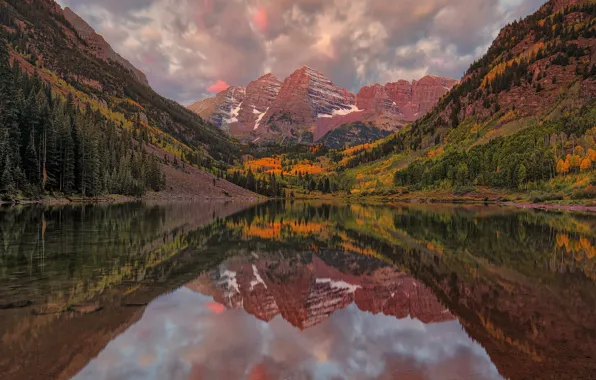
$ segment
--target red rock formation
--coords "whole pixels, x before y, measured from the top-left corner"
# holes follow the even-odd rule
[[[316,142],[329,132],[344,124],[358,122],[371,123],[381,129],[393,132],[407,123],[416,120],[430,110],[457,82],[456,80],[432,76],[427,76],[418,81],[409,82],[403,80],[382,86],[378,84],[362,88],[356,96],[347,90],[337,87],[324,75],[308,67],[304,66],[290,75],[282,84],[273,75],[268,74],[249,84],[242,99],[237,96],[230,102],[230,89],[226,90],[214,97],[195,103],[188,108],[221,127],[225,127],[234,136],[245,140],[256,141],[282,140],[288,138],[301,142]]]
[[[301,139],[300,132],[314,132],[314,127],[318,119],[322,117],[330,117],[337,114],[347,114],[355,110],[355,95],[347,90],[337,87],[324,75],[308,67],[304,66],[289,76],[284,82],[276,99],[264,116],[258,131],[260,135],[266,135],[272,133],[287,137]]]
[[[410,122],[416,120],[431,110],[438,101],[458,83],[456,80],[452,79],[434,76],[426,76],[418,81],[414,81],[410,84],[409,82],[403,80],[385,85],[385,90],[389,97],[403,116],[403,120]]]
[[[217,93],[215,97],[194,103],[187,108],[196,113],[204,119],[212,122],[219,126],[225,126],[233,123],[237,123],[242,103],[246,96],[246,90],[240,86],[230,86],[227,89]]]
[[[262,260],[252,265],[241,259],[233,259],[225,263],[219,268],[198,278],[186,286],[191,290],[213,297],[215,301],[231,309],[243,309],[259,319],[268,322],[278,314],[295,327],[303,330],[321,323],[336,311],[355,303],[360,310],[376,314],[381,313],[402,319],[408,317],[415,318],[424,323],[437,323],[454,319],[450,312],[443,307],[428,288],[413,278],[393,268],[380,268],[368,275],[355,275],[342,272],[328,265],[314,254],[311,263],[306,265],[293,262]]]
[[[279,93],[282,83],[276,77],[271,74],[267,74],[248,84],[246,91],[246,97],[240,109],[238,117],[238,126],[232,134],[236,135],[242,132],[250,132],[258,128],[261,123],[264,116],[271,106]]]
[[[457,84],[457,80],[433,76],[427,76],[417,81],[410,82],[403,80],[387,84],[383,86],[376,84],[372,86],[363,87],[356,96],[356,106],[361,111],[351,113],[347,115],[328,118],[318,118],[315,136],[315,142],[327,133],[344,124],[358,122],[373,123],[376,127],[393,132],[409,122],[412,122],[423,116],[437,104],[441,97]]]

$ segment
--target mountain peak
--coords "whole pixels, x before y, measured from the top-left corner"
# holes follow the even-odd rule
[[[268,79],[266,80],[273,79],[279,81],[279,80],[274,74],[270,73],[266,73],[257,79],[258,80],[263,80]]]
[[[456,80],[429,74],[417,81],[410,82],[402,80],[384,85],[376,84],[362,88],[357,96],[348,90],[337,86],[327,76],[304,64],[281,83],[273,74],[268,73],[251,82],[240,96],[234,96],[233,91],[242,87],[233,86],[211,98],[191,105],[189,109],[225,128],[234,136],[246,141],[260,141],[288,139],[306,143],[312,143],[325,134],[343,124],[361,121],[383,124],[384,130],[394,131],[406,122],[415,120],[430,110],[442,96],[456,84]]]

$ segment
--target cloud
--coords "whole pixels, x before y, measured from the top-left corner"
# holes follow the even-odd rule
[[[147,74],[151,84],[158,92],[185,104],[210,95],[209,88],[219,81],[236,85],[243,85],[270,71],[282,79],[305,63],[323,72],[339,85],[357,91],[361,86],[373,83],[419,78],[427,73],[459,78],[471,63],[484,53],[502,26],[537,9],[545,0],[218,0],[110,0],[99,2],[92,0],[58,0],[62,5],[71,7],[91,24],[120,53]]]
[[[222,91],[225,90],[231,86],[224,81],[220,80],[219,80],[207,88],[207,90],[208,92],[217,93]]]
[[[480,378],[490,380],[502,379],[484,349],[469,337],[457,321],[426,325],[415,319],[378,315],[360,311],[354,304],[337,311],[322,323],[304,331],[300,331],[278,316],[268,323],[262,322],[243,310],[224,310],[220,313],[212,313],[211,308],[213,301],[208,297],[183,287],[172,294],[158,298],[147,307],[142,319],[114,340],[76,376],[74,380],[135,378],[152,379],[271,379],[290,378],[313,379],[393,379],[398,374],[421,380],[438,380],[448,378]]]

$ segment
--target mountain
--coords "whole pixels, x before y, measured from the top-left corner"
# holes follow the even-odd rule
[[[426,76],[418,81],[409,82],[404,80],[383,85],[376,84],[372,86],[363,87],[356,96],[356,105],[360,112],[318,120],[315,135],[315,141],[321,141],[329,147],[337,147],[333,145],[327,145],[321,137],[332,131],[337,135],[341,136],[345,143],[340,147],[357,145],[363,143],[362,139],[351,139],[349,134],[342,136],[342,131],[335,131],[339,127],[347,123],[362,122],[372,124],[378,131],[378,135],[386,135],[397,130],[408,123],[415,121],[426,114],[446,94],[459,82],[453,79],[434,76]],[[373,138],[364,142],[369,142],[377,140]],[[366,134],[366,129],[359,132]],[[354,130],[354,124],[350,127]]]
[[[596,5],[593,1],[565,0],[552,0],[545,3],[537,12],[502,29],[484,56],[472,64],[461,81],[428,113],[408,127],[344,160],[344,168],[354,168],[360,178],[351,190],[370,193],[387,191],[408,193],[466,189],[466,193],[483,192],[488,188],[522,191],[537,189],[535,199],[546,197],[585,199],[596,197],[596,182],[591,174],[596,167],[596,144],[593,139],[596,122]],[[387,107],[388,89],[377,88],[368,91],[377,94],[379,107]],[[380,182],[377,171],[381,167],[386,169]],[[480,197],[495,197],[489,193]],[[394,88],[397,93],[405,91]]]
[[[320,257],[314,254],[304,254],[292,259],[285,259],[266,253],[259,253],[259,259],[255,260],[250,256],[238,257],[228,260],[215,269],[202,275],[185,286],[191,290],[213,297],[215,301],[231,309],[242,309],[267,323],[279,314],[292,325],[302,330],[312,327],[321,323],[336,311],[344,308],[353,303],[361,310],[376,314],[380,313],[402,319],[408,317],[419,320],[425,324],[449,321],[454,319],[450,312],[442,306],[427,287],[408,275],[375,260],[369,260],[367,268],[359,268],[353,262],[348,272],[342,272],[325,260],[343,262],[349,260],[353,254],[345,252],[336,252],[328,257]]]
[[[135,67],[127,60],[114,51],[101,35],[97,34],[93,28],[84,20],[68,7],[66,7],[63,12],[66,19],[76,30],[80,38],[89,45],[89,46],[98,57],[106,61],[111,60],[120,64],[125,68],[131,71],[140,83],[149,86],[149,83],[144,73]]]
[[[242,87],[236,86],[232,86],[218,93],[215,98],[210,98],[205,101],[196,103],[187,108],[204,118],[208,118],[217,125],[227,125],[238,121],[238,111],[246,95],[246,90]]]
[[[242,149],[240,144],[213,125],[178,104],[155,93],[150,87],[144,74],[115,52],[106,41],[69,8],[64,10],[52,0],[26,1],[0,0],[0,67],[4,81],[0,86],[0,96],[7,107],[0,109],[0,125],[8,130],[1,134],[0,145],[14,148],[0,159],[0,170],[4,176],[0,184],[0,192],[10,197],[20,192],[27,197],[37,197],[46,192],[99,196],[114,192],[138,196],[149,188],[160,189],[165,196],[252,197],[251,193],[216,177],[204,169],[215,173],[240,158]],[[65,146],[69,151],[60,153],[58,149]]]
[[[430,110],[434,104],[458,82],[452,79],[428,76],[411,83],[406,81],[365,87],[356,95],[337,86],[323,74],[307,66],[303,66],[281,82],[270,73],[249,84],[247,88],[231,87],[219,93],[214,97],[197,102],[188,107],[192,111],[213,122],[232,135],[245,141],[262,143],[281,142],[312,143],[322,141],[323,136],[343,125],[352,123],[352,129],[360,127],[357,122],[372,123],[378,131],[375,135],[386,135],[387,131],[394,132],[408,122],[415,120]],[[339,139],[345,144],[351,145],[359,143],[361,139],[353,140],[350,133]],[[237,94],[243,91],[246,95],[247,99]],[[341,136],[343,129],[335,133]],[[360,135],[369,135],[365,130]],[[256,104],[253,98],[259,100]]]

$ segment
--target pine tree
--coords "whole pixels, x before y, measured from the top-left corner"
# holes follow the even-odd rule
[[[29,183],[35,186],[39,186],[40,178],[39,167],[38,154],[36,148],[35,139],[35,135],[34,130],[30,130],[29,137],[25,151],[24,160],[24,167],[26,176]]]
[[[75,191],[75,166],[75,146],[73,136],[74,132],[71,123],[70,117],[65,116],[63,127],[60,133],[61,137],[61,155],[60,159],[61,165],[61,174],[60,191],[69,194]]]
[[[3,168],[1,173],[0,182],[0,193],[11,194],[15,192],[15,183],[12,171],[10,156],[7,152],[4,158]]]

